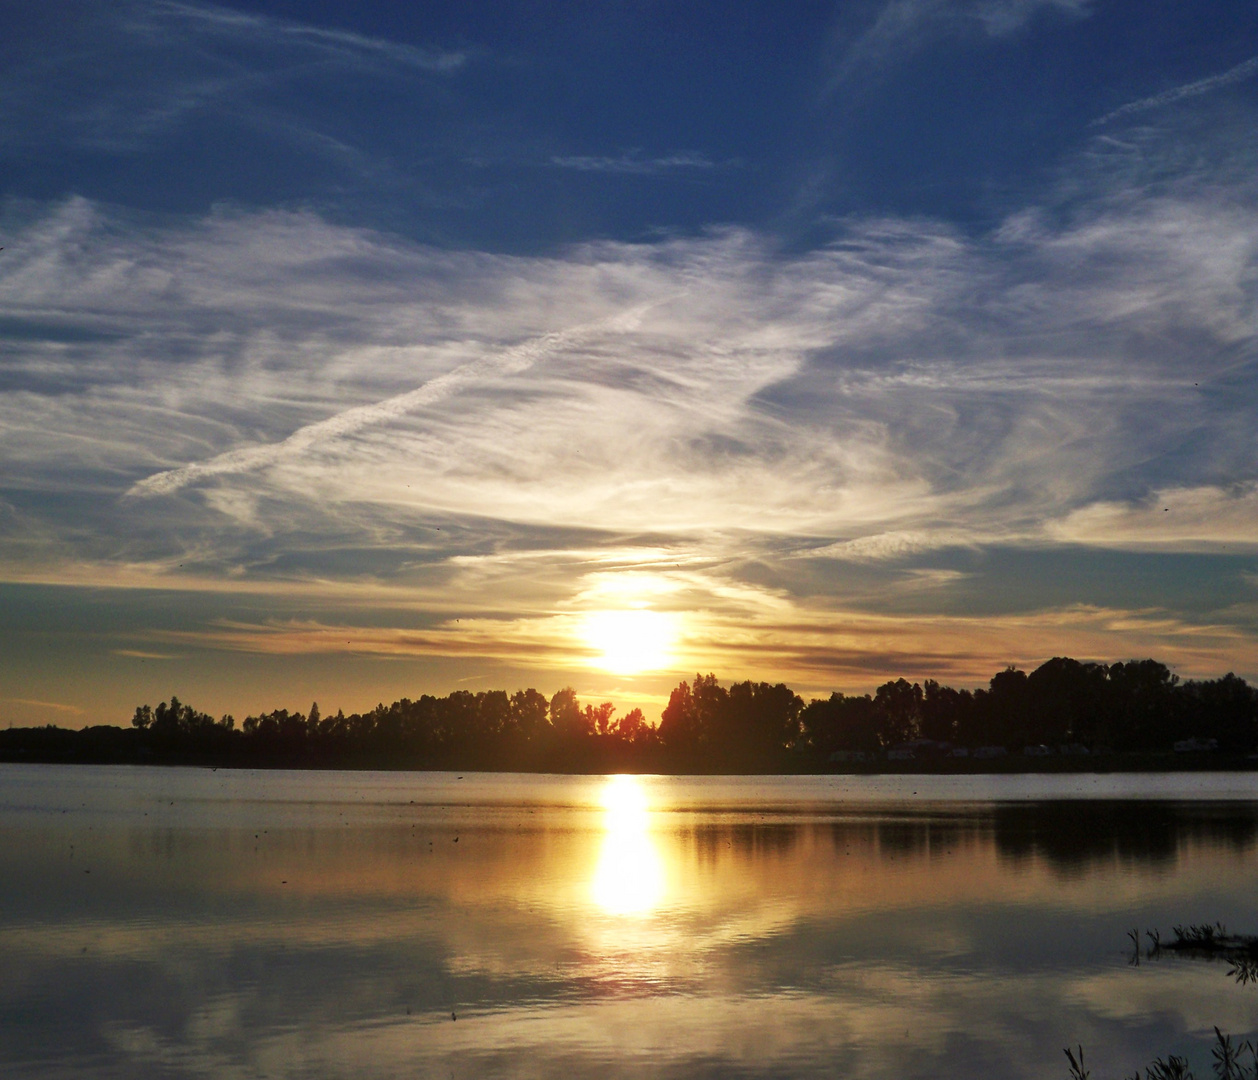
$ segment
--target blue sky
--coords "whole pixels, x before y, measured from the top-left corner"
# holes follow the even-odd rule
[[[0,23],[0,722],[124,722],[133,704],[175,693],[213,712],[301,706],[360,708],[404,694],[531,685],[654,708],[684,673],[782,679],[806,693],[868,689],[892,674],[975,685],[1007,663],[1159,656],[1184,675],[1258,674],[1258,130],[1258,5],[1070,0],[872,0],[868,3],[336,4],[60,3],[10,7]],[[637,664],[610,660],[608,626],[660,646]]]

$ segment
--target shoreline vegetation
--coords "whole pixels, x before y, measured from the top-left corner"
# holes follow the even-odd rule
[[[1258,981],[1258,936],[1228,933],[1222,923],[1174,925],[1171,937],[1164,939],[1158,929],[1144,931],[1149,946],[1141,950],[1139,930],[1128,931],[1128,939],[1133,944],[1129,964],[1139,967],[1142,959],[1155,961],[1166,955],[1228,964],[1227,975],[1243,986]],[[1214,1076],[1221,1080],[1258,1080],[1258,1043],[1249,1040],[1233,1041],[1233,1037],[1214,1026],[1215,1043],[1211,1050],[1211,1065]],[[1156,1058],[1142,1073],[1139,1069],[1122,1080],[1196,1080],[1187,1059],[1172,1053],[1164,1057]],[[1091,1080],[1092,1074],[1086,1065],[1083,1047],[1063,1048],[1069,1064],[1069,1080]]]
[[[1213,1073],[1217,1080],[1256,1080],[1258,1076],[1258,1048],[1250,1041],[1233,1042],[1233,1038],[1215,1026],[1213,1030],[1217,1041],[1211,1050],[1211,1064]],[[1142,1072],[1138,1069],[1121,1080],[1198,1080],[1191,1070],[1187,1059],[1174,1054],[1169,1054],[1164,1058],[1158,1058]],[[1092,1080],[1092,1072],[1086,1067],[1083,1049],[1080,1045],[1073,1049],[1066,1047],[1063,1051],[1069,1062],[1069,1080]]]
[[[1258,690],[1231,673],[1217,679],[1181,681],[1155,659],[1098,665],[1058,656],[1029,673],[1009,667],[976,692],[898,678],[865,695],[833,694],[807,703],[784,684],[740,682],[724,688],[712,674],[675,687],[657,725],[649,723],[638,708],[620,717],[611,702],[583,705],[570,687],[547,698],[533,689],[405,698],[363,713],[324,715],[314,703],[306,713],[278,709],[237,720],[228,714],[217,719],[172,696],[169,702],[138,706],[128,727],[101,725],[77,730],[48,727],[0,729],[0,762],[177,764],[249,767],[515,771],[596,773],[620,771],[693,774],[1070,772],[1258,769]]]

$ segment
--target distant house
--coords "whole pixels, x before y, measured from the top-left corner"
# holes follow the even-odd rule
[[[1216,751],[1218,747],[1218,738],[1211,738],[1203,739],[1191,738],[1189,739],[1175,742],[1172,747],[1176,753],[1184,753],[1208,751]]]

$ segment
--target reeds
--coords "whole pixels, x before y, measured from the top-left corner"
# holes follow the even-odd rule
[[[1145,1070],[1145,1080],[1194,1080],[1193,1074],[1188,1068],[1187,1060],[1171,1054],[1167,1059],[1156,1059],[1154,1063]],[[1139,1073],[1131,1080],[1140,1080]]]
[[[1258,1076],[1258,1053],[1253,1044],[1247,1041],[1234,1045],[1230,1035],[1224,1035],[1216,1025],[1215,1030],[1217,1042],[1212,1051],[1215,1074],[1222,1080],[1245,1080],[1245,1076]],[[1252,1072],[1247,1072],[1241,1061],[1242,1056],[1247,1049],[1254,1064]]]
[[[1077,1045],[1077,1054],[1069,1048],[1064,1048],[1064,1052],[1070,1062],[1070,1080],[1089,1080],[1091,1074],[1084,1066],[1084,1057],[1082,1046]]]
[[[1222,922],[1177,925],[1172,928],[1173,939],[1164,941],[1158,929],[1144,931],[1149,943],[1143,954],[1146,959],[1158,959],[1164,952],[1189,958],[1227,961],[1231,965],[1226,973],[1240,984],[1258,983],[1258,936],[1229,934]],[[1133,929],[1126,934],[1132,945],[1132,963],[1138,966],[1141,956],[1139,931]]]
[[[1163,940],[1159,930],[1146,930],[1144,936],[1149,942],[1142,955],[1140,929],[1131,929],[1126,935],[1132,946],[1131,963],[1138,967],[1142,958],[1156,960],[1164,953],[1202,959],[1224,959],[1232,964],[1227,973],[1242,984],[1258,981],[1258,936],[1229,934],[1222,922],[1174,925],[1171,940]],[[1216,1080],[1258,1080],[1258,1042],[1236,1041],[1215,1026],[1216,1041],[1211,1053]],[[1141,1072],[1137,1071],[1123,1080],[1196,1080],[1186,1059],[1173,1054],[1155,1060]],[[1082,1045],[1063,1049],[1070,1065],[1069,1080],[1090,1080],[1090,1071],[1085,1068]]]
[[[1231,1036],[1224,1033],[1215,1026],[1216,1044],[1212,1049],[1213,1071],[1217,1080],[1258,1080],[1258,1048],[1250,1041],[1234,1042]],[[1163,1058],[1156,1058],[1142,1073],[1138,1070],[1125,1080],[1196,1080],[1185,1058],[1173,1054]],[[1082,1046],[1078,1045],[1075,1049],[1065,1048],[1064,1052],[1070,1064],[1069,1080],[1090,1080],[1091,1073],[1085,1066]]]

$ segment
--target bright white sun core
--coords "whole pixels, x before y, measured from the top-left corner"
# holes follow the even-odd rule
[[[579,632],[587,646],[598,654],[593,661],[594,665],[611,674],[632,675],[667,667],[671,664],[677,636],[675,616],[643,608],[635,609],[595,611],[585,615]]]
[[[650,833],[650,814],[645,792],[640,781],[634,776],[618,775],[609,778],[602,794],[604,836],[591,887],[592,898],[599,908],[611,915],[646,917],[660,905],[664,891],[664,876],[660,857]]]

